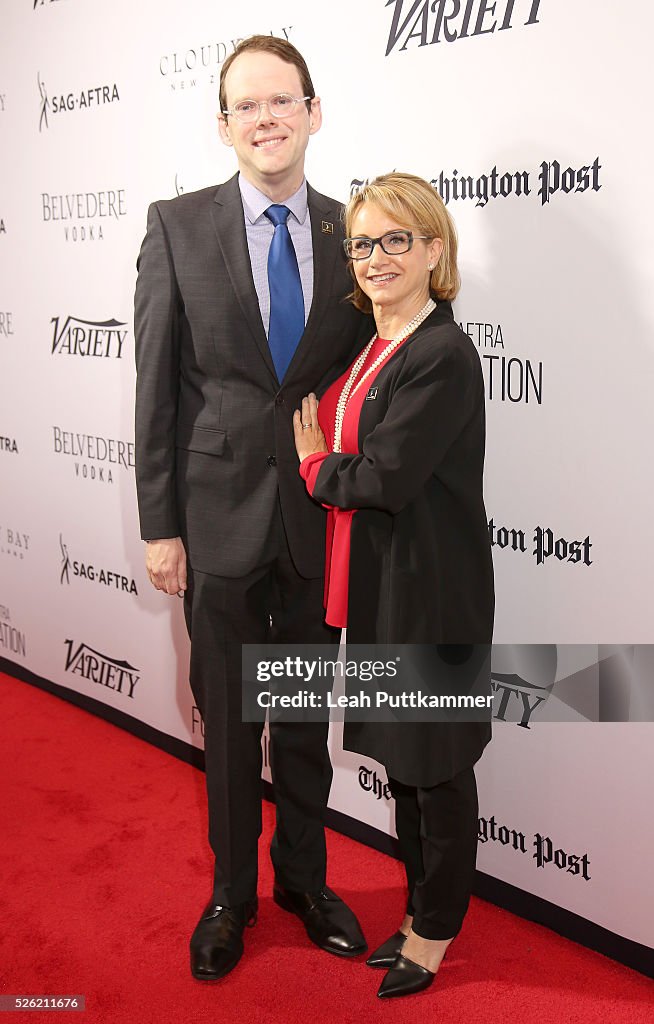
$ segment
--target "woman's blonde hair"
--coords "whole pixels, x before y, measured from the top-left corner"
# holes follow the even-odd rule
[[[397,226],[409,228],[418,234],[441,239],[443,243],[443,251],[430,277],[430,290],[432,295],[443,300],[454,300],[460,288],[460,278],[457,265],[457,237],[454,222],[436,189],[424,179],[408,173],[393,172],[378,177],[365,185],[351,197],[344,211],[345,229],[346,236],[351,237],[354,218],[363,203],[372,202],[397,221]],[[351,260],[350,271],[354,280],[354,289],[349,297],[355,306],[364,313],[372,312],[372,302],[357,284]]]

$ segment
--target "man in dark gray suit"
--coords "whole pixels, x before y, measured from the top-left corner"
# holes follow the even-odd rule
[[[190,685],[204,721],[210,840],[215,856],[214,892],[191,938],[191,970],[197,979],[216,979],[230,972],[243,954],[243,929],[256,918],[257,841],[261,831],[261,725],[241,722],[241,643],[328,642],[338,639],[323,622],[324,512],[306,495],[293,442],[292,415],[304,395],[327,385],[362,346],[371,330],[345,297],[351,287],[341,249],[340,205],[307,186],[303,165],[309,137],[321,127],[321,110],[304,59],[289,42],[266,36],[254,36],[242,42],[222,67],[219,124],[222,141],[235,149],[240,173],[222,185],[151,205],[140,257],[135,306],[137,377],[136,426],[137,485],[142,538],[147,541],[147,568],[153,586],[171,595],[183,592],[191,649]],[[278,821],[271,850],[275,874],[274,901],[301,918],[312,941],[331,953],[352,957],[367,948],[355,915],[325,884],[326,858],[323,820],[332,776],[325,723],[270,723],[270,748]]]

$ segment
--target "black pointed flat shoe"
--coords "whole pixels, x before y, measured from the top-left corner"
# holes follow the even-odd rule
[[[436,975],[425,968],[417,964],[400,954],[392,968],[388,971],[383,980],[377,994],[381,998],[404,996],[418,993],[428,988],[432,983]]]
[[[383,969],[387,970],[392,968],[401,952],[407,937],[402,931],[398,930],[375,950],[366,961],[367,965],[373,968]]]

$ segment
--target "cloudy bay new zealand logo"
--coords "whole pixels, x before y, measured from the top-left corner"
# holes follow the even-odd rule
[[[120,592],[138,596],[138,590],[134,579],[127,575],[103,567],[99,567],[91,562],[72,559],[62,534],[59,534],[59,540],[61,559],[60,584],[71,585],[71,574],[73,579],[98,584]]]
[[[134,690],[140,679],[139,670],[126,661],[112,658],[95,650],[86,644],[67,639],[64,644],[68,648],[65,661],[65,671],[71,674],[76,674],[95,684],[104,686],[134,700]]]
[[[386,0],[385,6],[393,8],[391,25],[385,55],[389,56],[393,50],[406,51],[409,44],[422,47],[443,42],[452,43],[469,37],[493,34],[497,31],[508,31],[516,25],[529,26],[538,23],[541,0],[497,0],[493,4],[487,0]]]
[[[60,91],[49,97],[46,85],[39,72],[37,78],[40,108],[39,119],[39,132],[50,127],[49,117],[70,112],[95,109],[121,100],[116,83],[92,87],[64,93]]]
[[[52,317],[53,331],[51,354],[121,359],[124,342],[127,336],[126,323],[111,319],[103,321],[89,321],[69,315],[60,320],[59,316]]]
[[[219,80],[220,66],[245,37],[239,37],[212,42],[207,41],[192,45],[185,49],[176,50],[162,55],[159,61],[159,73],[173,91],[183,91],[203,85],[216,86]],[[294,26],[289,26],[271,30],[269,35],[288,40]]]
[[[0,554],[5,554],[18,560],[23,560],[29,551],[29,545],[30,539],[29,535],[13,527],[7,527],[0,525]]]

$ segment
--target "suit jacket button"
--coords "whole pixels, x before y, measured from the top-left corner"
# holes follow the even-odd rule
[[[275,404],[279,406],[283,405],[284,403],[284,397],[282,394],[278,394],[275,399]]]
[[[275,467],[277,463],[276,457],[274,455],[270,455],[267,459],[267,465],[270,467]]]

